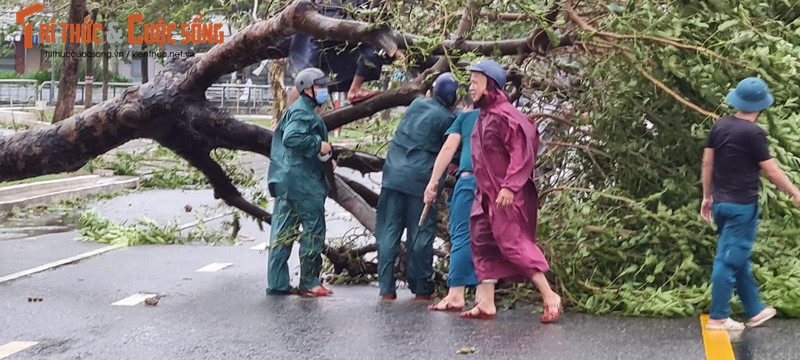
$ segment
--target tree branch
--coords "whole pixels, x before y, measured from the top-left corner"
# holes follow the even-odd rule
[[[346,106],[322,115],[322,117],[329,129],[335,129],[357,120],[371,116],[379,111],[400,106],[407,106],[417,97],[423,95],[427,88],[420,82],[416,81],[412,81],[402,85],[396,89],[390,90],[374,96],[362,102],[352,105]]]
[[[378,206],[379,195],[366,186],[356,181],[344,176],[340,176],[341,179],[372,207],[375,208]]]
[[[16,133],[10,136],[0,136],[0,147],[4,156],[0,156],[0,181],[18,180],[55,172],[76,171],[96,156],[103,154],[139,136],[140,132],[137,126],[141,120],[139,114],[141,110],[137,97],[129,89],[123,97],[118,97],[51,126],[40,129]]]
[[[569,3],[563,6],[571,19],[583,29],[598,35],[602,38],[608,40],[608,44],[621,50],[624,58],[633,66],[646,78],[669,95],[681,103],[699,113],[707,117],[718,119],[719,115],[701,108],[695,104],[681,96],[653,76],[641,67],[638,62],[627,50],[609,40],[615,39],[614,34],[600,32],[579,15],[576,12]]]
[[[190,164],[198,169],[206,175],[214,190],[214,197],[217,199],[223,199],[225,203],[241,210],[259,220],[271,223],[271,214],[252,203],[244,199],[241,194],[235,187],[230,179],[225,172],[209,155],[209,153],[204,154],[196,149],[189,148],[177,153],[186,159]]]
[[[223,111],[209,106],[199,111],[190,111],[192,132],[198,135],[200,141],[209,143],[214,148],[218,147],[251,152],[270,157],[270,151],[273,134],[273,130],[245,122],[237,119]],[[333,150],[339,166],[355,170],[363,173],[381,172],[383,165],[384,159],[374,155],[336,146]],[[248,139],[246,142],[241,139]]]
[[[337,159],[338,166],[349,168],[358,171],[363,174],[383,171],[382,170],[384,163],[384,159],[380,157],[370,154],[354,151],[343,147],[335,146],[334,151],[335,156]]]
[[[334,200],[346,210],[352,214],[366,229],[373,233],[375,232],[376,220],[376,212],[374,208],[368,204],[366,200],[350,187],[342,177],[337,174],[334,175],[336,181],[337,191]]]
[[[659,88],[678,101],[686,106],[703,115],[715,119],[719,119],[720,116],[712,112],[703,109],[680,95],[650,74],[639,65],[635,58],[626,52],[623,52],[623,56],[627,59],[629,63],[633,66],[646,78]]]
[[[446,40],[431,49],[431,54],[436,55],[443,55],[457,49],[460,53],[473,52],[482,55],[501,55],[499,56],[528,54],[533,52],[543,54],[556,47],[571,46],[577,39],[576,34],[570,33],[561,37],[558,46],[552,46],[548,38],[544,35],[543,39],[538,39],[539,29],[528,37],[494,41],[468,41]],[[414,46],[422,37],[415,35],[403,35],[402,48],[406,49]]]

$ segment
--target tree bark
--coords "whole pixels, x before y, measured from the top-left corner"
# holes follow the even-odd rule
[[[141,46],[142,56],[140,59],[140,65],[142,81],[140,82],[143,84],[149,82],[149,57],[146,53],[147,49],[147,45],[143,43]]]
[[[104,55],[102,59],[103,84],[102,85],[102,101],[106,101],[108,99],[109,77],[109,59],[107,55],[110,49],[107,38],[107,30],[104,26],[103,31],[103,49]],[[108,14],[103,14],[103,21],[107,21]],[[110,3],[106,6],[110,6]]]
[[[330,37],[343,41],[372,43],[390,53],[398,50],[390,29],[371,29],[364,23],[328,18],[318,14],[314,5],[306,0],[297,0],[270,18],[247,27],[225,43],[217,45],[201,57],[170,59],[165,68],[157,73],[151,81],[129,88],[120,96],[104,102],[53,126],[0,138],[0,181],[15,180],[53,173],[77,170],[90,160],[136,138],[151,138],[173,151],[205,174],[214,189],[214,196],[258,219],[270,222],[270,214],[245,200],[219,165],[211,158],[210,152],[217,147],[258,153],[268,157],[273,133],[268,129],[240,121],[209,103],[205,97],[205,90],[220,76],[264,59],[286,57],[284,50],[289,36],[298,31],[325,38]],[[426,91],[434,74],[446,70],[450,61],[447,57],[440,57],[434,66],[399,88],[382,94],[360,103],[339,109],[322,116],[329,128],[335,128],[390,107],[406,105]],[[367,229],[374,230],[376,194],[368,189],[348,185],[347,181],[337,175],[334,182],[336,189],[334,199],[357,218]],[[383,158],[337,147],[340,166],[352,168],[363,173],[382,170]],[[457,40],[465,35],[460,31]]]
[[[274,129],[277,125],[287,106],[287,95],[285,90],[284,81],[285,73],[287,69],[288,63],[285,59],[278,59],[270,63],[268,72],[269,76],[272,95],[273,107],[273,111],[272,128]]]
[[[78,79],[77,80],[79,62],[79,58],[72,56],[66,56],[63,60],[61,75],[59,81],[59,87],[57,103],[54,111],[52,123],[56,123],[68,118],[72,115],[75,103],[77,85]],[[86,4],[86,0],[71,0],[68,23],[73,24],[81,24],[87,15]],[[65,47],[65,52],[77,52],[80,48],[80,41],[73,41],[73,32],[71,30],[61,35],[67,37],[67,43]],[[75,39],[80,39],[80,32],[78,30]]]
[[[269,18],[247,27],[222,44],[217,45],[200,58],[173,58],[149,81],[147,71],[143,71],[143,84],[129,88],[121,95],[49,127],[0,138],[0,181],[15,180],[53,173],[77,170],[90,160],[136,138],[149,138],[170,149],[205,174],[212,186],[215,197],[257,219],[270,223],[272,217],[269,213],[244,199],[220,165],[211,158],[210,152],[217,147],[258,153],[268,157],[273,133],[270,129],[242,122],[209,103],[204,96],[207,88],[220,76],[264,59],[285,58],[288,54],[289,37],[297,31],[310,34],[321,39],[368,43],[394,57],[406,46],[402,41],[414,35],[398,35],[386,28],[372,28],[367,23],[329,18],[318,14],[314,5],[307,0],[297,0]],[[456,57],[439,56],[426,59],[428,68],[410,82],[357,104],[322,115],[330,130],[389,108],[408,105],[429,88],[435,74],[447,70]],[[476,1],[470,0],[454,39],[443,42],[439,48],[476,48],[487,52],[496,49],[512,54],[519,52],[526,54],[550,50],[549,40],[539,31],[533,31],[528,38],[496,42],[474,42],[465,40],[479,11]],[[335,190],[330,197],[351,213],[367,229],[374,232],[378,194],[354,181],[330,173]],[[339,272],[346,268],[351,275],[376,272],[377,264],[359,259],[367,252],[374,251],[374,245],[354,250],[325,248],[325,252]],[[381,171],[384,160],[379,157],[337,147],[334,151],[340,167],[348,167],[364,173]],[[568,35],[561,39],[567,45],[575,39]]]
[[[92,105],[93,89],[93,79],[94,75],[93,70],[93,58],[92,54],[93,50],[93,44],[94,43],[90,42],[86,44],[87,57],[86,58],[85,80],[84,97],[84,105],[85,109],[89,109]],[[93,23],[97,20],[98,9],[93,9],[90,16]]]

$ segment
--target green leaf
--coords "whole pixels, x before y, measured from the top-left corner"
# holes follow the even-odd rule
[[[738,25],[739,21],[737,19],[734,19],[723,22],[717,29],[719,32],[723,31],[731,27]]]
[[[654,271],[654,274],[658,274],[662,272],[666,264],[666,262],[665,261],[661,261],[656,267]]]

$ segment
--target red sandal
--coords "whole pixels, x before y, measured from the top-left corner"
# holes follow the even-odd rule
[[[313,291],[309,289],[307,290],[301,290],[299,293],[300,296],[305,297],[320,297],[331,296],[334,292],[320,285],[319,287],[320,289],[316,291]]]
[[[559,319],[561,314],[563,313],[563,309],[560,302],[553,304],[544,304],[544,314],[540,317],[540,322],[544,324],[554,323]]]
[[[491,320],[495,318],[496,314],[491,314],[487,313],[482,309],[476,306],[469,310],[470,311],[462,312],[459,317],[471,319],[476,319]],[[473,310],[477,309],[479,313],[475,314],[474,315]]]

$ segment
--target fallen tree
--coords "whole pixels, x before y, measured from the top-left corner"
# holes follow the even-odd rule
[[[511,98],[545,130],[540,157],[540,243],[551,262],[556,285],[571,305],[592,313],[671,316],[695,314],[707,310],[710,273],[714,250],[714,229],[698,221],[700,156],[704,137],[714,119],[727,111],[720,107],[725,93],[742,77],[759,74],[773,86],[778,106],[764,114],[773,150],[783,166],[800,168],[800,139],[796,111],[800,90],[781,81],[782,74],[796,74],[800,69],[800,55],[792,44],[800,43],[800,12],[784,0],[768,0],[770,7],[745,6],[734,9],[709,3],[673,3],[666,7],[658,0],[645,0],[621,6],[595,2],[478,2],[411,3],[399,8],[385,1],[364,17],[379,15],[374,22],[330,19],[318,14],[314,5],[306,1],[291,2],[267,19],[253,24],[199,58],[174,59],[149,82],[53,126],[0,139],[0,180],[12,180],[78,169],[89,160],[135,138],[152,138],[203,172],[214,189],[214,196],[258,219],[269,222],[269,213],[244,199],[221,168],[208,154],[216,147],[268,155],[272,131],[237,120],[206,102],[204,92],[217,77],[261,60],[287,57],[289,35],[299,31],[324,39],[369,43],[382,51],[401,68],[414,63],[423,70],[419,76],[366,101],[323,114],[329,129],[337,128],[389,108],[403,106],[425,93],[436,73],[449,70],[464,78],[463,66],[481,54],[501,58],[513,71],[509,73]],[[798,234],[800,212],[770,185],[763,187],[762,239],[754,254],[756,277],[763,283],[765,300],[775,305],[783,315],[800,316],[800,270]],[[374,229],[376,194],[351,180],[337,175],[335,199],[368,229]],[[362,259],[375,248],[370,245],[362,247],[327,247],[325,252],[335,269],[354,276],[374,272],[374,263]],[[380,171],[383,159],[375,155],[337,148],[340,166],[366,173]],[[748,27],[756,18],[763,32]],[[798,172],[789,172],[797,183]]]

